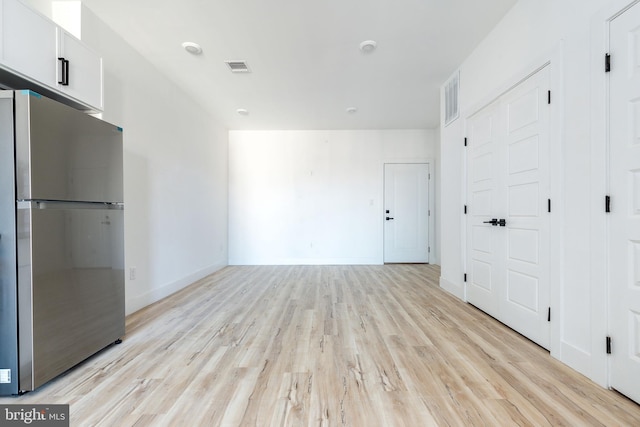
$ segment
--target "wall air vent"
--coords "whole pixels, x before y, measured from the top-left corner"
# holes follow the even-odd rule
[[[249,73],[251,72],[245,60],[227,60],[223,62],[225,62],[229,68],[233,73]]]
[[[458,70],[445,84],[444,88],[445,126],[448,125],[454,121],[459,117],[459,89],[460,75]]]

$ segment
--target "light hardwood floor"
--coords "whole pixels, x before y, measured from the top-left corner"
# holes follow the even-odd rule
[[[109,348],[36,391],[20,397],[0,399],[0,403],[70,403],[72,426],[342,426],[457,426],[568,425],[640,426],[640,407],[615,392],[604,389],[550,357],[547,352],[476,309],[452,297],[438,287],[439,268],[427,265],[391,265],[383,266],[290,266],[228,267],[166,299],[128,317],[124,343]]]

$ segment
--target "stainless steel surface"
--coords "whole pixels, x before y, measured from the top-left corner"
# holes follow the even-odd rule
[[[121,138],[121,129],[67,106],[29,91],[15,91],[16,126],[16,158],[18,183],[17,192],[17,200],[33,200],[37,199],[72,201],[123,202],[123,158],[122,145],[113,143],[114,139]]]
[[[0,369],[14,363],[11,385],[0,385],[0,395],[32,390],[124,336],[124,215],[122,201],[122,130],[28,91],[0,92],[0,232],[0,321]]]
[[[122,210],[92,204],[82,205],[76,203],[65,209],[62,203],[33,204],[36,208],[20,203],[18,210],[18,242],[20,281],[20,305],[19,309],[21,374],[20,385],[22,390],[31,390],[43,384],[124,335],[124,261],[122,233],[124,219]],[[22,325],[31,330],[32,339],[22,333]],[[31,286],[23,286],[29,281]]]
[[[29,208],[36,209],[87,209],[124,210],[124,205],[120,203],[81,202],[65,202],[46,200],[38,200],[34,201],[17,201],[17,209],[25,209]]]
[[[13,122],[12,118],[13,106],[13,99],[0,91],[0,110],[0,369],[11,369],[11,383],[0,382],[0,395],[13,394],[18,392],[17,313],[17,284],[15,224],[15,196]]]

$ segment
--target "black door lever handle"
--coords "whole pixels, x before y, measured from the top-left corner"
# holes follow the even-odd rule
[[[484,221],[483,223],[491,224],[493,226],[497,226],[498,224],[498,219],[494,218],[489,221]]]
[[[390,217],[387,216],[386,219],[387,221],[392,220],[394,220],[394,218]]]

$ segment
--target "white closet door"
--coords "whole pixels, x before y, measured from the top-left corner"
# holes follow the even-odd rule
[[[502,185],[506,186],[506,266],[505,283],[500,296],[500,317],[512,328],[547,349],[550,343],[548,315],[549,299],[549,217],[548,206],[549,184],[549,110],[548,101],[549,73],[547,67],[516,87],[503,97],[501,101],[506,119],[505,139],[506,161],[501,170],[504,180]]]
[[[467,248],[467,301],[497,318],[498,313],[499,290],[503,286],[504,276],[504,258],[505,250],[501,230],[497,230],[498,225],[492,225],[489,221],[497,218],[502,208],[501,202],[504,198],[504,189],[501,185],[500,164],[505,161],[501,157],[504,153],[501,147],[502,142],[499,104],[495,103],[488,106],[468,119],[467,124],[468,133],[467,186],[468,197],[467,228],[468,243]]]
[[[549,79],[548,66],[535,74],[468,119],[467,174],[468,213],[467,218],[467,300],[481,309],[547,349],[550,341],[548,315],[549,293],[549,215],[548,211],[549,177],[549,106],[547,102]]]
[[[610,80],[610,181],[611,211],[609,219],[609,263],[610,311],[612,345],[611,386],[640,403],[640,3],[636,5],[612,21],[610,28],[610,38],[612,61]]]

